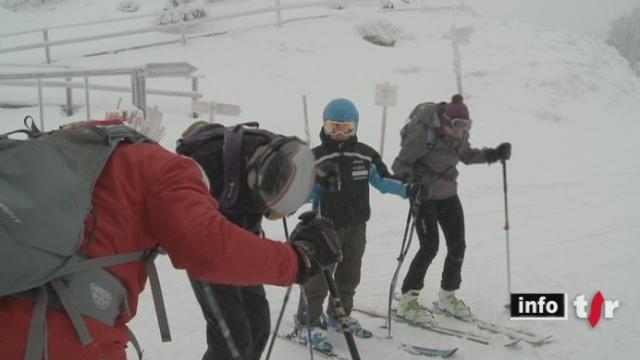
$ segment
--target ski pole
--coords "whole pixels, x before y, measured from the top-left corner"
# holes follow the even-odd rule
[[[265,359],[268,360],[270,359],[271,354],[278,331],[287,305],[289,300],[290,295],[293,285],[291,285],[287,288],[283,302],[274,330],[273,335],[270,341],[266,357]],[[289,242],[289,235],[287,222],[285,217],[283,217],[283,227],[286,241]]]
[[[283,302],[274,330],[273,335],[270,341],[266,357],[266,360],[270,359],[271,354],[274,344],[284,313],[286,306],[288,302],[293,285],[290,285],[286,290]]]
[[[399,256],[397,257],[398,264],[391,281],[388,300],[387,319],[387,324],[388,334],[387,338],[391,340],[391,308],[394,294],[397,283],[397,281],[402,264],[410,247],[415,226],[415,217],[419,208],[422,187],[420,187],[416,193],[415,200],[410,205],[404,233]],[[408,236],[408,242],[407,239],[407,234]]]
[[[314,360],[313,347],[312,341],[311,322],[310,313],[310,309],[306,293],[303,286],[301,284],[300,289],[300,295],[304,308],[304,320],[306,325],[307,335],[307,345],[309,350],[310,356],[310,360]]]
[[[506,254],[507,272],[508,300],[507,306],[510,306],[512,289],[511,286],[510,256],[510,250],[509,229],[510,231],[508,212],[508,206],[507,183],[506,160],[501,160],[502,167],[503,183],[504,203],[505,219],[505,223],[504,227],[506,238]]]
[[[236,360],[240,360],[241,358],[239,351],[228,326],[225,320],[221,309],[217,301],[216,301],[214,293],[211,287],[208,283],[189,277],[197,297],[199,292],[214,318],[226,342],[233,359]],[[197,288],[198,287],[202,290],[200,293]]]
[[[340,299],[336,283],[335,282],[329,269],[322,270],[322,273],[328,286],[329,290],[330,301],[334,308],[349,350],[352,360],[360,360],[360,358],[353,334],[350,329],[348,317]]]

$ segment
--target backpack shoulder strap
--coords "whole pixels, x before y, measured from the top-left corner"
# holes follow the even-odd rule
[[[224,134],[223,155],[224,180],[223,187],[219,200],[219,205],[221,209],[226,210],[232,207],[237,200],[240,192],[240,182],[242,162],[242,141],[244,130],[243,125],[239,125],[231,129],[227,129]]]

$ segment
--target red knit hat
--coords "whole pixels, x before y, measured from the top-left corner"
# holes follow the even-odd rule
[[[466,105],[464,104],[462,95],[458,94],[454,94],[452,98],[450,103],[447,104],[445,108],[445,114],[451,119],[457,118],[464,119],[470,119],[468,109]]]

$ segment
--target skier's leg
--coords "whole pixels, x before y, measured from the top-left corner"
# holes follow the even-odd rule
[[[337,266],[335,272],[334,277],[338,290],[346,315],[350,315],[353,305],[353,298],[355,291],[361,280],[361,271],[362,259],[366,245],[366,223],[359,223],[347,227],[338,231],[338,235],[342,243],[343,259]],[[328,315],[335,316],[335,311],[331,305],[328,309]]]
[[[456,194],[456,196],[438,201],[438,219],[444,235],[447,247],[447,255],[445,259],[442,275],[441,286],[443,290],[451,291],[459,289],[461,281],[461,270],[464,258],[466,248],[465,237],[465,230],[463,209],[459,198]]]
[[[270,330],[270,312],[269,305],[263,285],[245,287],[241,288],[241,293],[251,327],[251,331],[254,345],[253,348],[246,358],[248,360],[259,360],[269,338]]]
[[[406,293],[410,290],[421,290],[424,285],[424,279],[428,268],[438,251],[439,243],[439,236],[437,224],[437,211],[433,200],[424,200],[421,205],[415,218],[416,224],[416,230],[419,240],[420,246],[410,265],[402,285],[402,293]]]

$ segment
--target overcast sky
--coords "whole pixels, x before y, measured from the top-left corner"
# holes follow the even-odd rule
[[[636,7],[640,6],[640,0],[465,0],[467,5],[472,7],[480,12],[539,24],[548,25],[555,28],[590,34],[604,37],[612,20],[629,13]]]

